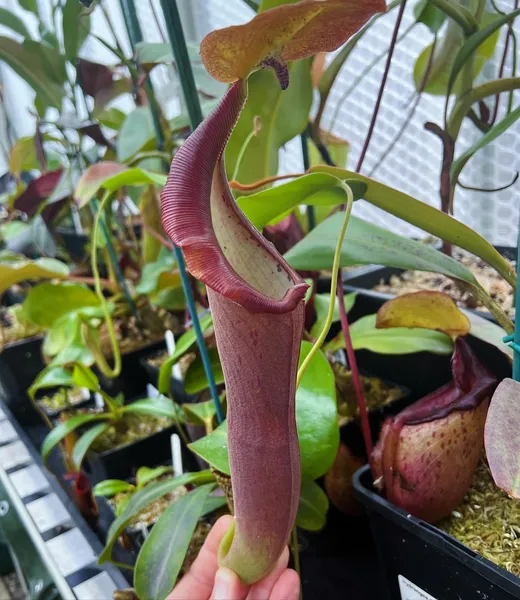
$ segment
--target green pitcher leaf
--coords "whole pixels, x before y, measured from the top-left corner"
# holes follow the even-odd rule
[[[65,279],[71,270],[66,264],[51,258],[40,258],[35,260],[31,260],[11,255],[5,257],[0,254],[0,295],[2,294],[14,284],[26,281],[44,279]]]
[[[172,590],[176,582],[196,527],[201,515],[204,503],[214,486],[209,484],[197,488],[179,499],[165,510],[145,541],[138,556],[135,569],[134,582],[136,593],[141,600],[164,600]]]
[[[296,518],[296,525],[301,528],[308,531],[319,531],[325,526],[329,503],[327,495],[318,484],[312,481],[302,483],[300,495],[298,510]]]
[[[214,477],[210,471],[203,471],[196,473],[190,473],[172,478],[167,480],[151,483],[134,494],[121,514],[112,523],[107,534],[106,544],[99,558],[99,564],[110,561],[113,547],[121,534],[135,515],[158,499],[179,487],[191,484],[201,486],[215,481]]]
[[[84,433],[81,436],[77,441],[74,446],[72,454],[72,460],[75,467],[78,471],[80,470],[85,456],[92,445],[97,438],[110,428],[110,423],[101,423],[89,429]]]
[[[182,409],[186,415],[188,421],[191,423],[204,426],[205,424],[213,421],[216,413],[215,405],[212,399],[207,401],[190,404],[183,404]]]

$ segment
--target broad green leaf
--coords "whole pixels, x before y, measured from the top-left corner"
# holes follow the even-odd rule
[[[190,444],[189,448],[209,464],[217,470],[225,474],[230,475],[227,434],[227,420],[225,420],[212,432],[208,435]]]
[[[194,424],[203,426],[212,422],[216,413],[215,405],[212,399],[208,401],[190,404],[183,404],[181,407],[185,414],[188,421]]]
[[[97,438],[110,428],[110,423],[101,423],[89,429],[79,437],[75,444],[72,453],[72,460],[75,467],[78,471],[81,470],[81,467],[86,454],[91,446]]]
[[[75,384],[70,370],[63,367],[47,367],[40,372],[28,391],[29,395],[34,399],[35,395],[38,390],[56,387],[74,387]]]
[[[0,295],[13,285],[23,281],[27,281],[45,279],[65,279],[69,273],[69,268],[66,264],[51,258],[40,258],[35,260],[23,259],[24,260],[5,259],[0,254]]]
[[[64,439],[67,435],[75,430],[79,427],[95,421],[106,420],[110,418],[110,415],[103,413],[99,414],[82,414],[76,415],[59,424],[47,435],[42,444],[41,449],[41,453],[44,463],[47,459],[49,454],[56,445]]]
[[[90,16],[80,16],[85,12],[84,8],[78,0],[66,0],[63,10],[63,38],[66,58],[74,65],[79,51],[90,31]]]
[[[514,124],[517,122],[520,117],[520,106],[519,106],[505,117],[482,136],[480,136],[477,142],[453,162],[451,169],[451,174],[453,182],[457,182],[461,172],[472,157],[480,150],[495,140]]]
[[[186,373],[184,381],[184,386],[185,390],[188,394],[195,395],[208,388],[209,386],[201,356],[199,354],[196,359],[191,363]],[[216,384],[219,385],[224,382],[224,376],[218,352],[216,348],[211,348],[208,352]]]
[[[507,14],[500,16],[488,13],[484,15],[482,28],[468,38],[458,52],[454,59],[448,82],[448,92],[451,92],[458,76],[467,60],[476,52],[476,68],[478,68],[479,60],[484,53],[488,55],[488,59],[492,56],[499,34],[499,29],[504,25],[512,22],[520,13],[520,8]]]
[[[16,33],[24,37],[30,38],[31,36],[28,31],[23,21],[14,13],[9,10],[4,8],[0,8],[0,25],[7,27]]]
[[[435,95],[445,96],[454,92],[458,92],[461,84],[460,69],[457,63],[457,58],[464,45],[464,38],[458,25],[451,22],[443,38],[437,44],[429,76],[424,92]],[[493,34],[481,39],[480,43],[473,47],[472,51],[476,50],[474,65],[474,78],[478,76],[484,66],[493,56],[498,39],[498,32],[496,29]],[[432,45],[428,45],[421,53],[414,66],[414,78],[416,89],[420,89],[424,80],[424,76],[430,60]],[[496,18],[495,14],[486,13],[483,17],[483,23],[493,22]]]
[[[94,118],[100,123],[106,127],[119,131],[127,115],[119,109],[112,107],[94,113]]]
[[[27,319],[40,326],[46,328],[51,327],[59,318],[67,313],[89,306],[99,306],[99,300],[94,292],[87,287],[82,285],[69,283],[51,284],[53,283],[44,283],[33,287],[29,292],[23,304],[24,313]]]
[[[317,173],[302,176],[288,183],[265,190],[252,195],[242,197],[238,199],[238,204],[244,213],[257,229],[261,230],[273,220],[300,205],[326,206],[330,208],[335,205],[344,204],[346,199],[344,190],[338,187],[339,180],[333,176]],[[350,184],[356,200],[362,198],[367,187],[355,179],[345,182]]]
[[[339,442],[339,435],[334,374],[325,356],[320,351],[311,362],[296,393],[296,418],[302,465],[302,479],[310,482],[326,473],[334,462]],[[191,444],[190,448],[215,468],[227,474],[231,473],[229,467],[227,437],[227,422],[225,421],[210,434]],[[300,360],[301,364],[313,345],[308,342],[303,342]]]
[[[129,168],[116,162],[102,162],[92,166],[86,170],[78,183],[74,196],[76,202],[79,208],[83,207],[94,197],[101,188],[112,192],[126,186],[139,186],[149,184],[156,184],[160,186],[164,186],[166,182],[166,175],[152,172],[137,168]]]
[[[164,600],[172,590],[176,582],[196,527],[201,515],[204,503],[215,485],[209,484],[197,488],[179,499],[165,510],[145,541],[138,556],[135,568],[134,581],[135,590],[140,600]]]
[[[364,196],[365,200],[378,207],[435,236],[450,242],[454,245],[464,249],[482,259],[497,270],[511,285],[516,286],[516,275],[508,263],[493,246],[477,233],[452,217],[433,207],[395,189],[350,171],[321,166],[313,168],[313,172],[328,172],[342,179],[356,178],[367,184],[368,188]]]
[[[172,419],[176,419],[176,410],[177,412],[177,416],[182,422],[182,414],[178,407],[170,399],[162,395],[160,395],[153,398],[135,401],[124,406],[122,410],[126,413],[130,413],[162,417],[166,417]]]
[[[107,534],[106,544],[99,558],[99,564],[110,561],[113,547],[121,534],[135,515],[158,499],[179,487],[191,484],[201,486],[215,481],[214,477],[210,471],[202,471],[197,473],[190,473],[166,480],[152,483],[135,493],[130,500],[121,515],[116,518],[111,525]]]
[[[512,360],[514,352],[511,347],[503,342],[503,339],[507,334],[503,328],[489,320],[477,314],[473,311],[462,309],[462,311],[468,318],[471,324],[470,331],[470,335],[496,347]]]
[[[40,42],[30,39],[25,39],[22,44],[23,49],[31,56],[33,65],[37,65],[42,68],[47,79],[60,86],[63,87],[67,79],[66,63],[65,58],[60,52],[58,46],[49,45],[48,43]]]
[[[143,466],[138,469],[136,475],[136,483],[139,488],[142,488],[150,482],[168,473],[172,473],[172,466],[162,466],[154,468]]]
[[[330,294],[315,294],[314,299],[314,305],[316,312],[316,321],[312,327],[310,333],[311,336],[315,338],[319,337],[325,325],[330,303]],[[356,300],[356,293],[354,292],[345,296],[344,299],[345,309],[347,313],[352,309]],[[338,322],[340,319],[339,302],[336,297],[332,323]]]
[[[135,489],[135,487],[126,481],[114,479],[111,479],[102,481],[95,486],[92,491],[94,496],[111,497],[117,494],[122,493],[129,492]]]
[[[151,262],[145,265],[142,271],[141,279],[136,287],[136,292],[140,294],[148,294],[162,290],[171,287],[179,287],[181,284],[179,272],[174,270],[176,263],[175,256],[172,251],[162,247],[159,256],[155,262]]]
[[[176,346],[174,354],[165,361],[161,367],[159,374],[158,387],[160,394],[168,394],[170,390],[170,379],[173,365],[178,361],[180,357],[186,353],[196,342],[196,335],[194,329],[191,328],[176,340]],[[206,331],[213,323],[211,314],[208,314],[200,319],[200,326],[202,332]]]
[[[328,497],[318,484],[313,481],[309,481],[302,484],[300,492],[300,496],[296,520],[296,525],[301,528],[308,531],[319,531],[325,526],[329,503]]]
[[[146,268],[149,263],[153,263],[158,260],[161,251],[165,249],[160,240],[150,232],[154,232],[161,236],[163,231],[161,220],[160,202],[158,193],[153,185],[147,185],[140,198],[139,207],[141,215],[143,229],[141,239],[141,252],[142,260]],[[169,254],[173,254],[170,250]]]
[[[432,34],[437,34],[445,22],[447,17],[445,13],[435,6],[428,0],[420,0],[414,7],[414,15],[417,22],[425,24],[430,30]]]
[[[306,128],[312,103],[311,59],[294,62],[290,67],[290,76],[291,84],[287,90],[283,91],[272,69],[264,69],[252,74],[248,80],[249,91],[248,98],[226,148],[226,163],[228,178],[232,178],[235,172],[237,159],[241,149],[252,130],[255,117],[261,117],[261,131],[252,138],[243,156],[236,178],[240,183],[250,184],[278,173],[278,155],[279,149]]]
[[[420,352],[430,352],[434,354],[447,355],[451,354],[453,350],[453,343],[449,336],[441,332],[417,328],[402,328],[380,329],[376,328],[376,314],[363,317],[350,326],[350,331],[354,350],[368,350],[376,353],[396,355]],[[325,346],[326,351],[333,352],[345,347],[344,337],[340,334]]]
[[[77,362],[78,363],[74,364],[72,375],[74,382],[77,387],[90,389],[88,390],[95,392],[99,390],[99,380],[92,370],[81,363]]]
[[[337,453],[339,442],[339,430],[337,418],[337,409],[335,385],[335,379],[330,365],[323,352],[318,352],[311,361],[296,392],[296,418],[302,466],[302,480],[311,481],[325,474],[333,464]],[[300,357],[300,365],[313,347],[310,342],[303,342]]]
[[[28,170],[38,169],[39,164],[36,154],[36,149],[34,136],[26,136],[18,139],[13,146],[9,154],[9,168],[11,173],[18,177],[19,177],[23,171]]]
[[[350,146],[349,142],[338,137],[327,131],[320,131],[320,137],[322,141],[326,146],[333,163],[340,168],[346,168]],[[323,159],[318,149],[314,143],[308,143],[310,165],[313,166],[323,164]]]
[[[117,160],[120,162],[125,162],[139,152],[145,150],[150,143],[155,144],[156,135],[151,112],[149,107],[138,107],[127,116],[120,131],[117,139],[116,148]]]
[[[176,312],[186,310],[186,305],[185,296],[182,287],[166,288],[149,296],[149,300],[152,305],[169,311]]]

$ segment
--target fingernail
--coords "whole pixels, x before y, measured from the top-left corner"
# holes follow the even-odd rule
[[[211,600],[227,600],[231,597],[234,580],[232,572],[224,568],[220,568],[217,572],[215,576],[215,580]]]

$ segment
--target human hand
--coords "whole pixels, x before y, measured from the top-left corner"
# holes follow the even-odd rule
[[[222,539],[232,523],[233,517],[228,515],[221,518],[215,523],[197,557],[187,574],[180,581],[166,600],[298,600],[300,587],[298,574],[293,570],[287,568],[289,557],[287,546],[272,572],[260,581],[250,586],[242,584],[238,576],[230,569],[218,567],[218,549]]]

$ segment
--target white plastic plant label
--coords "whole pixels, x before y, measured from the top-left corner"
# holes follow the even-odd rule
[[[415,584],[403,576],[399,574],[398,578],[401,597],[402,600],[438,600],[423,590]]]

